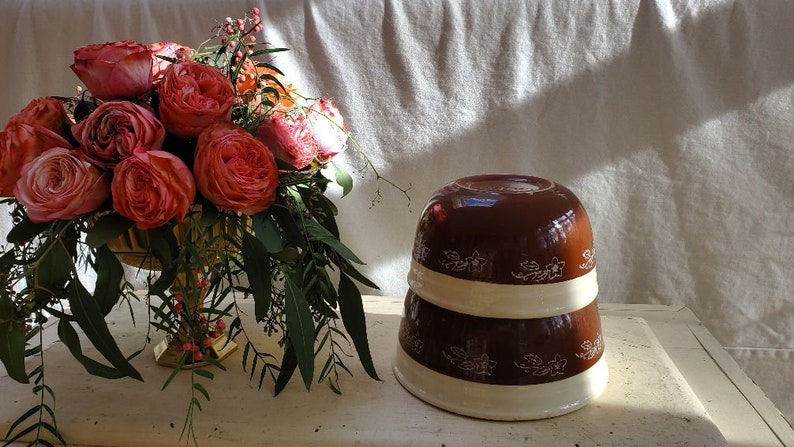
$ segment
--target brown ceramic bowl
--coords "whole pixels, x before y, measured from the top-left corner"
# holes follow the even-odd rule
[[[605,388],[608,372],[603,354],[604,346],[596,300],[598,292],[592,234],[588,215],[575,195],[565,187],[545,179],[519,175],[484,175],[462,178],[443,187],[430,198],[418,222],[405,304],[394,371],[398,381],[411,393],[432,404],[460,414],[496,420],[538,419],[568,413],[586,404]]]

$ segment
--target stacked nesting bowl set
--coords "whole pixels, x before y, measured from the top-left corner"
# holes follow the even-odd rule
[[[432,195],[424,208],[417,227],[408,279],[409,286],[398,336],[398,347],[392,370],[401,385],[423,401],[458,414],[493,420],[524,420],[554,417],[583,407],[605,389],[608,377],[601,324],[596,299],[598,291],[592,232],[589,217],[577,197],[566,187],[539,177],[500,174],[465,177],[444,186]]]

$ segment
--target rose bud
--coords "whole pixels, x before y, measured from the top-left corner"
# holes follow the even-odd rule
[[[74,63],[70,66],[73,71],[95,97],[103,100],[129,98],[137,98],[148,94],[152,88],[152,58],[151,53],[147,47],[137,42],[130,40],[82,46],[74,51]]]
[[[320,99],[309,107],[307,115],[313,136],[317,144],[317,158],[322,161],[326,161],[330,159],[347,148],[348,135],[344,120],[338,109],[331,101],[324,99]]]

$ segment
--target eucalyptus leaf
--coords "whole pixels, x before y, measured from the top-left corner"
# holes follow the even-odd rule
[[[68,294],[68,299],[74,319],[97,350],[117,369],[125,375],[143,381],[142,376],[129,362],[121,352],[107,326],[100,306],[87,290],[83,287],[81,283],[73,280],[69,283]]]
[[[200,222],[202,226],[206,227],[210,227],[214,225],[219,221],[220,217],[220,213],[217,207],[210,204],[202,204],[201,211]]]
[[[355,283],[345,273],[340,273],[339,292],[339,301],[340,313],[346,330],[350,336],[358,354],[361,363],[368,375],[375,380],[380,380],[375,369],[368,343],[366,323],[361,295]]]
[[[33,223],[25,216],[21,221],[14,226],[8,233],[6,238],[7,242],[16,244],[30,240],[39,235],[49,228],[52,223]]]
[[[288,339],[285,347],[281,365],[279,369],[279,373],[276,379],[274,389],[274,395],[276,396],[285,389],[291,378],[298,364],[296,354],[291,344]]]
[[[343,191],[342,198],[352,191],[353,185],[353,179],[344,167],[332,161],[331,162],[332,166],[333,164],[336,182],[342,187]]]
[[[262,243],[269,253],[276,253],[281,252],[284,248],[284,246],[281,235],[275,223],[267,213],[258,213],[252,217],[252,227],[257,238]]]
[[[71,278],[72,272],[73,261],[65,246],[61,243],[61,239],[50,239],[47,243],[41,246],[37,251],[39,258],[39,262],[35,272],[38,284],[50,290],[63,288],[67,281]]]
[[[308,234],[311,239],[321,242],[329,247],[341,256],[353,262],[360,264],[364,264],[352,251],[324,227],[317,222],[312,220],[306,220],[304,224]]]
[[[125,377],[126,375],[118,369],[110,367],[88,357],[83,354],[81,345],[78,334],[66,319],[60,319],[58,325],[57,331],[60,339],[67,347],[75,359],[83,365],[87,372],[95,376],[113,379]]]
[[[99,247],[104,245],[126,232],[134,226],[134,222],[116,213],[110,213],[99,218],[93,223],[86,236],[86,244],[94,248]]]
[[[264,320],[271,305],[271,277],[270,258],[266,248],[260,239],[247,232],[243,234],[242,253],[246,274],[248,278],[252,293],[255,305],[255,318],[258,323]]]
[[[287,334],[295,353],[298,366],[306,388],[310,388],[313,380],[314,372],[314,358],[313,354],[314,340],[314,324],[310,308],[301,288],[299,276],[294,271],[285,277],[285,303]]]
[[[337,259],[334,263],[345,273],[360,283],[366,286],[374,289],[379,290],[379,286],[370,280],[357,270],[356,270],[354,266],[344,259]]]
[[[96,262],[96,272],[97,278],[95,288],[94,296],[101,308],[103,315],[107,316],[121,297],[121,284],[124,277],[124,269],[120,262],[113,252],[106,245],[102,245],[97,251]]]
[[[25,367],[25,358],[26,342],[25,325],[14,320],[14,314],[15,308],[13,302],[8,298],[3,295],[0,299],[0,358],[9,376],[16,381],[20,383],[29,383]]]
[[[290,242],[299,247],[304,247],[305,245],[301,230],[296,220],[287,208],[282,205],[273,205],[269,210],[273,218],[278,225],[282,232],[282,235],[286,237],[286,242]]]

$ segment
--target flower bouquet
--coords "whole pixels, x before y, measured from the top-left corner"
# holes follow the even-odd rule
[[[63,443],[51,404],[55,392],[45,384],[42,333],[45,322],[57,320],[57,335],[88,373],[109,378],[129,377],[144,380],[129,360],[140,352],[121,352],[104,319],[113,308],[126,301],[144,300],[150,309],[150,326],[163,333],[164,339],[154,350],[159,362],[175,367],[166,384],[183,368],[208,364],[224,369],[220,361],[239,344],[243,350],[243,367],[271,378],[278,394],[297,369],[307,389],[317,377],[338,393],[339,371],[347,371],[338,350],[319,348],[344,341],[353,345],[367,374],[377,379],[369,350],[359,284],[377,287],[354,268],[362,261],[340,241],[335,216],[338,210],[325,194],[331,171],[344,196],[352,187],[352,179],[332,158],[348,147],[349,135],[339,111],[330,100],[306,98],[296,91],[272,62],[272,54],[286,50],[256,41],[263,28],[256,8],[237,19],[228,18],[214,29],[212,38],[195,49],[174,43],[141,44],[130,40],[78,47],[71,68],[84,85],[74,96],[36,98],[0,130],[0,195],[10,207],[13,225],[0,256],[0,359],[13,380],[33,384],[41,402],[14,422],[5,437],[12,440],[32,434],[41,445],[51,445],[52,437]],[[277,339],[283,350],[278,357],[262,351],[249,340],[237,304],[242,300],[253,300],[257,327]],[[137,293],[126,278],[123,263],[149,272],[146,294]],[[205,387],[196,381],[189,409],[201,408],[200,396],[210,397]],[[83,353],[78,328],[101,357],[93,358]],[[315,371],[315,356],[328,355],[320,373]],[[191,368],[192,373],[212,380],[211,370]],[[38,359],[39,367],[26,369],[26,358]],[[85,271],[95,273],[95,283],[87,285]],[[340,318],[346,332],[336,327]]]

